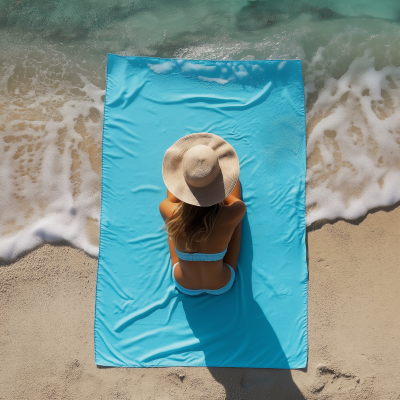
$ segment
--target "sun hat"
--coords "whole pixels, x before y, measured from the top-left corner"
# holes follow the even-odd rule
[[[231,145],[219,136],[205,132],[188,134],[175,142],[166,152],[163,159],[162,172],[164,182],[170,192],[180,200],[186,203],[203,207],[211,206],[225,199],[233,190],[239,178],[239,158]]]

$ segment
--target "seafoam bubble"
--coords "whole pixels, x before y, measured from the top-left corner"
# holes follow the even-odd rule
[[[240,80],[240,79],[245,77],[248,76],[248,73],[244,66],[245,65],[239,64],[237,67],[233,66],[233,72],[236,77]]]
[[[375,70],[375,59],[366,55],[354,60],[346,73],[337,79],[331,77],[327,79],[307,115],[307,187],[306,200],[308,225],[322,219],[333,219],[337,218],[354,219],[361,216],[374,207],[390,205],[400,200],[400,67],[386,66],[379,70]]]
[[[218,78],[214,78],[206,77],[199,75],[198,78],[207,82],[215,82],[219,84],[223,85],[227,84],[230,80],[228,79]]]
[[[208,66],[201,64],[189,62],[186,62],[181,66],[180,71],[183,73],[192,73],[201,71],[202,72],[211,72],[215,71],[216,67],[214,66]]]
[[[159,74],[165,74],[169,73],[175,68],[175,64],[170,61],[165,61],[167,62],[163,62],[156,64],[148,64],[149,68],[153,71]]]
[[[280,70],[285,66],[286,62],[287,61],[281,61],[278,66],[278,68],[277,66],[278,70]]]

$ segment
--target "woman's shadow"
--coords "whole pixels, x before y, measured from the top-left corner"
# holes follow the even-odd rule
[[[199,343],[191,350],[204,355],[205,365],[216,380],[225,387],[227,399],[236,398],[239,394],[241,399],[250,398],[265,398],[269,391],[274,399],[305,399],[292,379],[288,361],[274,331],[253,295],[251,274],[252,276],[253,244],[247,213],[242,221],[242,242],[235,282],[232,288],[222,296],[201,295],[193,297],[179,294],[188,323]],[[236,368],[216,368],[221,366],[234,367]]]

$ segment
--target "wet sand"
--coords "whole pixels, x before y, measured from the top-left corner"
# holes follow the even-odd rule
[[[0,399],[210,399],[214,400],[225,399],[400,399],[400,295],[400,205],[371,213],[366,217],[353,222],[339,221],[317,226],[308,230],[309,284],[309,364],[305,370],[238,369],[234,368],[155,368],[151,369],[99,368],[94,363],[93,334],[94,299],[97,260],[64,244],[43,246],[25,255],[13,263],[5,263],[0,268],[0,342]]]

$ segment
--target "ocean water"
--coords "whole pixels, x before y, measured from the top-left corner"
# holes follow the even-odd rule
[[[9,259],[46,241],[66,240],[92,255],[97,256],[100,206],[101,139],[107,53],[174,58],[226,60],[281,59],[302,59],[306,94],[307,128],[307,225],[320,220],[340,218],[355,219],[375,207],[392,205],[400,199],[400,2],[389,0],[284,1],[210,0],[148,0],[55,0],[51,2],[26,0],[0,0],[0,217],[0,257]]]

